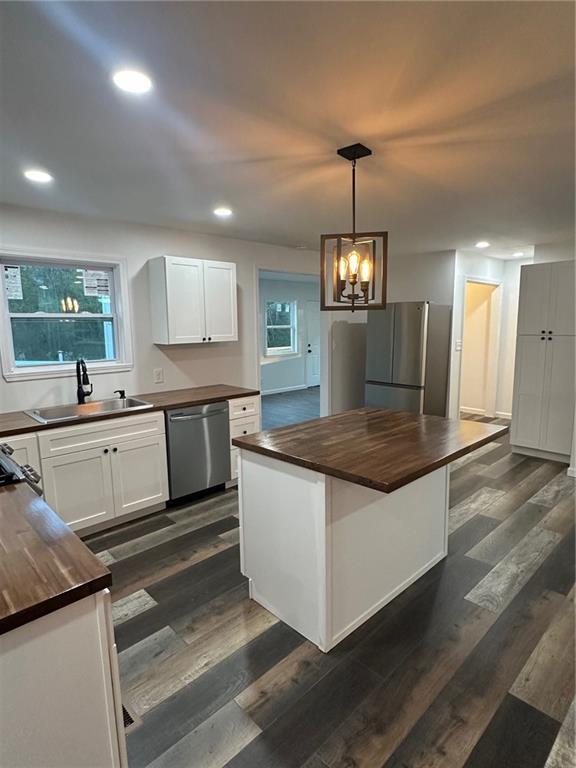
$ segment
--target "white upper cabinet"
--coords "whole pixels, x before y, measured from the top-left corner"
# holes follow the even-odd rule
[[[238,340],[237,325],[236,284],[236,264],[225,262],[204,261],[204,286],[206,329],[206,334],[208,341],[234,341]]]
[[[156,344],[183,344],[237,341],[236,265],[228,262],[220,262],[169,256],[162,256],[149,261],[150,296],[152,315],[153,339]]]
[[[572,335],[576,334],[575,323],[575,264],[572,260],[552,264],[549,321],[549,329],[556,335]]]
[[[529,265],[522,267],[521,272],[518,323],[517,333],[523,335],[534,335],[548,331],[550,290],[551,272],[551,264],[544,263],[535,265]]]
[[[574,305],[575,301],[575,266],[573,261],[525,265],[521,270],[519,310],[517,332],[521,335],[534,335],[551,332],[555,335],[573,335],[575,331]]]

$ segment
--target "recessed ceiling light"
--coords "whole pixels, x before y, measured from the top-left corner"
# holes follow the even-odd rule
[[[524,256],[524,252],[520,251],[516,252],[512,255],[516,258],[520,258]]]
[[[45,170],[35,168],[24,169],[23,174],[25,178],[32,182],[41,184],[45,184],[49,183],[53,181],[53,176]]]
[[[490,243],[487,241],[478,241],[475,245],[476,248],[483,249],[490,247]]]
[[[213,212],[216,217],[223,218],[229,218],[233,213],[231,209],[227,207],[224,206],[215,208]]]
[[[123,91],[133,94],[143,94],[151,90],[153,84],[149,76],[142,72],[136,70],[124,69],[115,72],[112,77],[114,84]]]

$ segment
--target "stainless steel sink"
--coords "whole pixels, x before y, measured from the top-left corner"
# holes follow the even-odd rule
[[[99,416],[105,414],[110,414],[129,411],[135,411],[152,408],[153,404],[134,398],[117,398],[91,402],[80,405],[76,404],[71,404],[28,410],[24,412],[41,424],[47,424]]]

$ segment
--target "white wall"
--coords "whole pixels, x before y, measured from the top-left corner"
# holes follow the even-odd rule
[[[306,359],[307,301],[320,301],[319,277],[315,282],[292,281],[283,279],[276,280],[261,278],[259,282],[260,290],[260,300],[261,390],[263,394],[306,387]],[[266,301],[275,301],[286,302],[297,301],[298,310],[297,327],[298,342],[296,354],[271,357],[263,355],[265,306]]]
[[[554,262],[558,261],[573,260],[575,257],[575,240],[571,240],[555,243],[544,243],[535,245],[534,250],[534,263],[546,262],[547,261]]]
[[[115,389],[123,388],[132,394],[209,384],[221,383],[258,387],[257,311],[255,305],[257,268],[284,270],[288,262],[294,271],[311,274],[319,274],[319,257],[317,253],[227,238],[201,235],[181,230],[127,224],[83,217],[69,216],[35,210],[5,206],[1,207],[0,249],[9,250],[59,253],[78,256],[94,254],[111,258],[119,257],[125,260],[128,274],[133,326],[134,369],[126,373],[100,374],[93,377],[95,398],[111,397]],[[163,253],[235,262],[237,266],[239,316],[239,342],[216,344],[208,346],[192,345],[160,348],[151,343],[151,335],[146,260]],[[42,405],[75,401],[75,384],[72,377],[8,383],[0,377],[0,412],[18,410]],[[164,384],[154,385],[151,370],[158,367],[164,368]]]

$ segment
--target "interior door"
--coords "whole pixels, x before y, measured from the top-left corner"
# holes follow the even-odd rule
[[[536,335],[549,330],[549,314],[551,271],[552,265],[548,263],[523,266],[521,270],[517,333],[521,335]]]
[[[168,485],[165,435],[156,436],[128,441],[111,446],[113,484],[115,497],[116,515],[120,515],[146,508],[164,502],[168,497]]]
[[[547,344],[546,338],[539,335],[517,336],[514,394],[514,404],[512,416],[511,443],[521,446],[539,448],[540,444],[546,349]]]
[[[71,528],[76,529],[112,519],[115,515],[110,456],[110,447],[99,447],[42,460],[43,489],[46,501]]]
[[[306,383],[308,387],[320,386],[320,303],[317,301],[306,301],[306,360]]]
[[[200,260],[175,257],[167,257],[167,294],[169,335],[170,343],[201,343],[206,338],[205,325],[204,292],[203,272],[204,262]]]
[[[426,328],[428,305],[423,302],[403,302],[395,304],[394,331],[393,375],[392,382],[396,384],[419,386],[424,386],[425,372]]]
[[[575,380],[575,359],[574,336],[554,336],[543,343],[546,349],[546,370],[545,374],[541,446],[542,450],[568,455],[571,451],[573,431]]]
[[[207,261],[204,265],[204,287],[206,322],[206,335],[208,341],[217,342],[234,341],[238,340],[237,323],[236,289],[236,265],[228,262]]]
[[[366,352],[366,380],[379,382],[392,383],[393,348],[394,344],[394,304],[390,304],[385,310],[376,310],[368,312]]]

